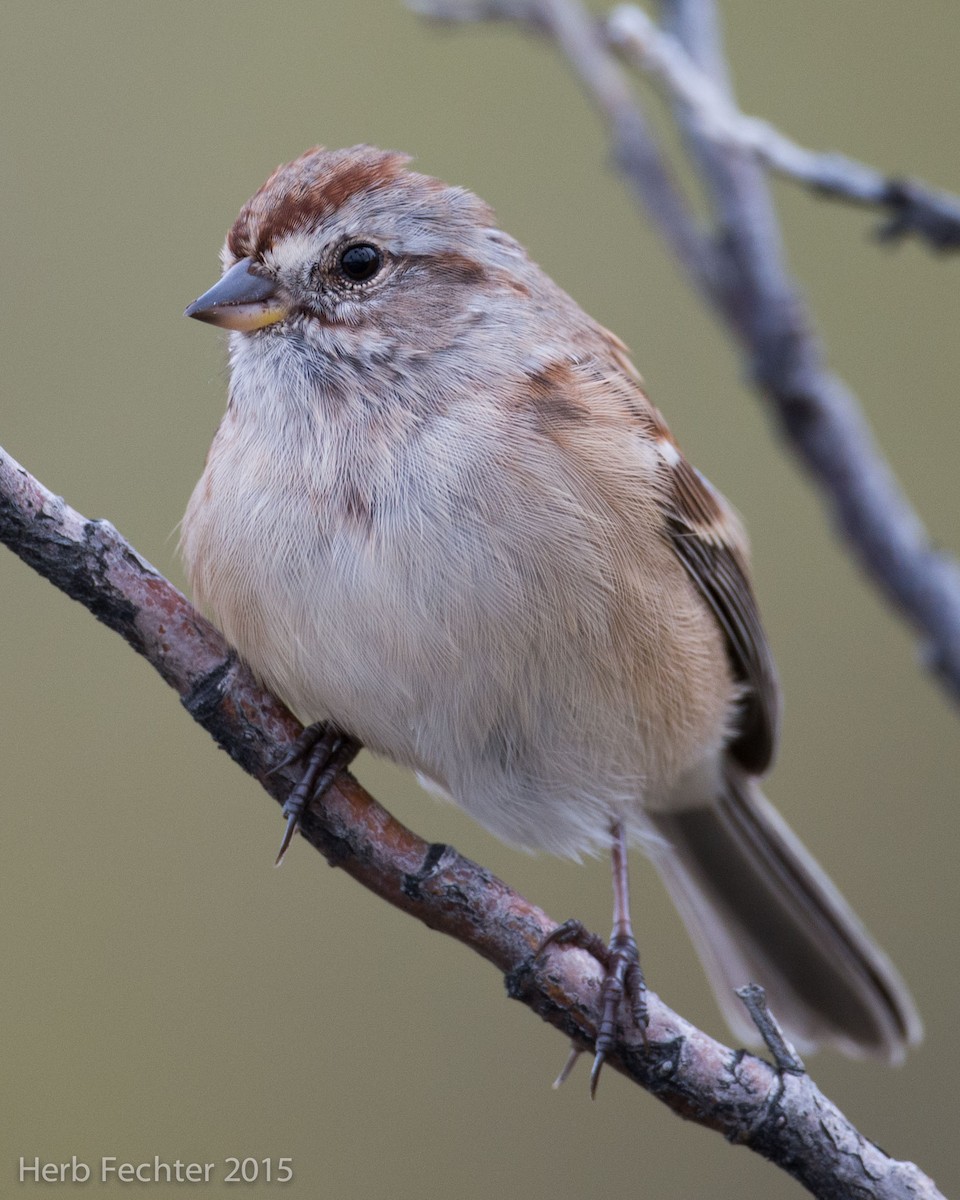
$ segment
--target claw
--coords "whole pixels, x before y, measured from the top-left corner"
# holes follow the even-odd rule
[[[574,1044],[571,1048],[569,1055],[564,1065],[552,1086],[554,1090],[560,1088],[570,1075],[577,1061],[582,1053],[581,1049]]]
[[[303,812],[310,802],[320,799],[332,784],[338,773],[348,765],[360,748],[357,741],[330,725],[316,724],[306,728],[291,749],[269,774],[306,759],[302,776],[286,800],[282,811],[287,823],[275,864],[280,866],[298,828]]]
[[[282,863],[288,849],[299,826],[299,818],[300,814],[297,812],[291,812],[287,817],[287,823],[278,854],[277,854],[274,866],[279,867]]]
[[[598,1051],[595,1056],[590,1075],[589,1082],[589,1087],[591,1099],[595,1099],[601,1070],[605,1059],[605,1053]]]

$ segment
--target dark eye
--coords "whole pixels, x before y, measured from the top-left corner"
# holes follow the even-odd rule
[[[339,269],[346,278],[353,282],[360,282],[367,281],[375,275],[382,265],[382,254],[373,244],[360,243],[349,246],[342,252],[339,262]]]

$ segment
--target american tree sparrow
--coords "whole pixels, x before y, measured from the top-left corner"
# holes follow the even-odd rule
[[[186,312],[230,331],[230,401],[183,522],[182,548],[193,590],[252,669],[306,724],[321,722],[418,773],[510,844],[571,856],[613,845],[614,925],[609,951],[598,949],[606,970],[593,1081],[611,1046],[622,992],[643,1020],[642,982],[629,917],[625,848],[635,842],[654,861],[686,923],[729,1022],[739,1038],[754,1038],[732,991],[750,980],[761,983],[789,1036],[806,1049],[822,1044],[895,1062],[920,1035],[920,1021],[902,981],[828,878],[762,795],[756,781],[772,763],[781,715],[778,682],[750,583],[745,534],[728,504],[683,457],[620,340],[593,321],[494,223],[490,208],[469,192],[408,170],[406,156],[362,146],[338,151],[316,148],[277,170],[242,209],[223,248],[223,277]],[[571,922],[547,939],[598,945]],[[289,814],[291,832],[322,763],[322,754]],[[354,748],[334,731],[322,751]]]

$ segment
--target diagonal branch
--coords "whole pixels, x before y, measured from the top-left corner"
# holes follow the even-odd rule
[[[825,364],[812,316],[785,266],[778,223],[761,166],[744,148],[706,136],[700,111],[694,120],[688,103],[677,101],[678,118],[710,193],[717,229],[703,257],[678,256],[689,276],[740,343],[747,369],[763,396],[787,444],[815,480],[830,515],[851,552],[877,587],[912,625],[920,638],[922,658],[955,700],[960,702],[960,568],[954,559],[934,548],[920,519],[899,486],[853,394]],[[646,163],[662,161],[657,150],[629,160],[617,153],[627,110],[618,86],[616,105],[611,105],[608,81],[617,63],[601,29],[578,0],[407,0],[417,11],[445,20],[511,19],[555,40],[609,124],[618,165],[663,234],[664,214],[647,202]],[[727,113],[732,108],[716,13],[710,0],[664,0],[663,7],[674,37],[724,102]]]
[[[271,773],[295,741],[301,728],[279,701],[261,689],[218,632],[108,522],[88,520],[44,487],[0,447],[0,539],[22,559],[127,640],[177,692],[189,713],[276,800],[282,803],[297,780],[288,768]],[[521,1001],[583,1049],[592,1047],[596,1029],[600,967],[589,955],[571,948],[553,950],[545,960],[535,960],[535,950],[555,924],[546,914],[485,870],[444,844],[428,844],[403,827],[345,771],[303,821],[303,836],[328,860],[386,901],[469,947],[503,971],[509,996]],[[883,1199],[909,1196],[936,1200],[940,1193],[915,1165],[894,1161],[858,1132],[795,1062],[780,1071],[753,1055],[725,1047],[695,1028],[650,993],[649,1048],[644,1048],[636,1029],[622,1034],[608,1062],[680,1114],[766,1156],[823,1198],[867,1194]]]

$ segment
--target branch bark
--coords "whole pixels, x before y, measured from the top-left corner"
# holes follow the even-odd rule
[[[190,715],[280,804],[297,780],[290,768],[272,772],[296,740],[301,727],[278,700],[261,689],[218,632],[106,521],[90,521],[45,488],[0,447],[0,541],[123,638],[174,688]],[[302,836],[326,858],[383,899],[480,954],[503,973],[508,993],[562,1032],[581,1050],[593,1047],[601,971],[592,957],[575,948],[555,948],[538,961],[534,951],[556,923],[507,885],[447,845],[426,843],[398,822],[348,774],[343,771],[320,803],[304,815]],[[845,1198],[867,1194],[885,1200],[941,1197],[932,1181],[913,1164],[895,1161],[860,1134],[776,1040],[776,1033],[766,1032],[780,1070],[751,1054],[726,1047],[686,1022],[651,993],[647,1049],[635,1029],[624,1029],[608,1063],[680,1114],[774,1161],[820,1197]]]
[[[785,442],[813,478],[830,515],[850,551],[879,590],[910,623],[919,636],[922,658],[956,703],[960,701],[960,567],[954,559],[934,548],[920,519],[899,486],[852,392],[827,367],[811,313],[785,265],[778,223],[764,175],[753,150],[705,131],[703,110],[683,95],[676,99],[677,117],[708,191],[715,227],[709,234],[696,227],[683,200],[683,221],[697,231],[685,234],[679,251],[675,217],[663,211],[669,169],[603,30],[578,0],[407,0],[415,11],[444,21],[512,20],[553,39],[606,119],[616,164],[694,284],[741,345],[745,368],[759,390]],[[723,115],[735,114],[713,0],[662,0],[667,27],[702,81],[722,100]]]

